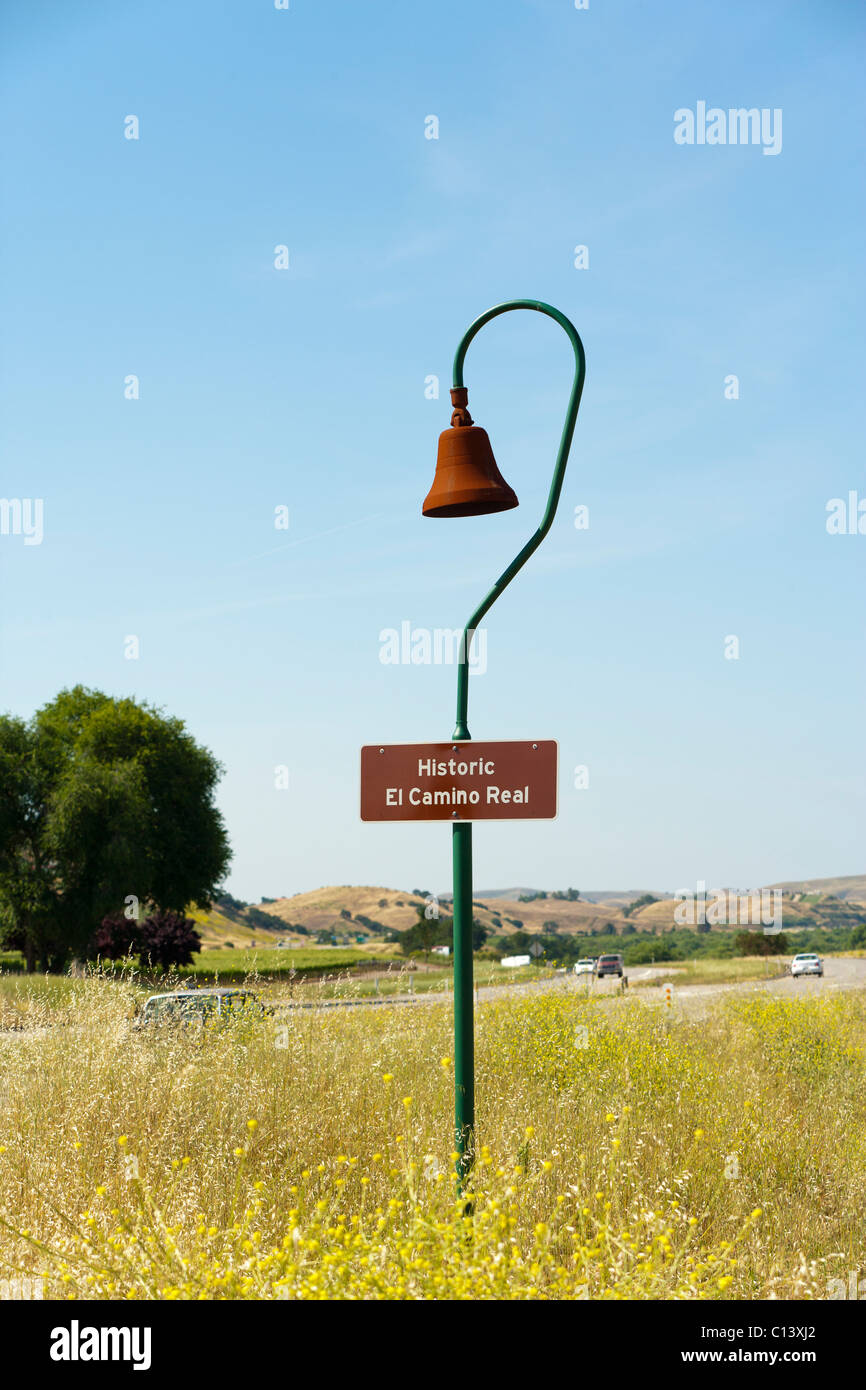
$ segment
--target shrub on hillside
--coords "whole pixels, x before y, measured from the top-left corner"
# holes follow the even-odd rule
[[[251,927],[270,932],[283,930],[283,925],[279,918],[274,915],[251,906],[246,906],[241,920]]]
[[[629,904],[625,905],[622,909],[622,915],[628,917],[634,912],[639,910],[643,907],[656,903],[660,899],[649,893],[640,896]]]
[[[358,913],[355,917],[355,921],[373,932],[383,932],[387,929],[382,924],[366,915]]]

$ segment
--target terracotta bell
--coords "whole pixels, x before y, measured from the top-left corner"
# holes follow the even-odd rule
[[[451,389],[452,410],[451,427],[440,434],[434,481],[422,507],[422,514],[429,517],[477,516],[507,510],[518,506],[518,497],[501,475],[495,460],[487,432],[474,424],[467,408],[468,396],[467,387]]]

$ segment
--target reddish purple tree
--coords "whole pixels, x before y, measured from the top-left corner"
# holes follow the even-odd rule
[[[193,964],[193,953],[201,949],[201,937],[196,929],[194,920],[173,912],[157,912],[144,920],[141,926],[141,942],[140,949],[142,965],[153,967],[160,966],[164,968]]]
[[[141,949],[141,933],[139,924],[135,919],[130,920],[122,914],[115,914],[104,917],[92,940],[90,953],[112,960],[122,959],[132,955],[138,955]]]

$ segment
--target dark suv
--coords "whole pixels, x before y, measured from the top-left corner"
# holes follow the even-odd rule
[[[623,958],[621,954],[604,954],[599,957],[597,968],[597,975],[599,978],[605,975],[616,975],[622,978],[623,974]]]

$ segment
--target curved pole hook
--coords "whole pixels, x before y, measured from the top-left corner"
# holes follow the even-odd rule
[[[497,580],[485,598],[473,613],[465,626],[459,652],[456,724],[452,739],[467,740],[471,738],[468,728],[468,678],[470,647],[476,628],[485,614],[545,538],[552,524],[558,505],[584,383],[586,370],[585,353],[579,334],[568,318],[555,308],[543,302],[531,300],[511,300],[493,307],[477,318],[463,336],[454,358],[453,383],[455,388],[464,387],[463,366],[469,344],[481,328],[494,317],[514,309],[527,309],[540,312],[554,319],[567,333],[575,353],[575,373],[546,507],[538,528]]]

